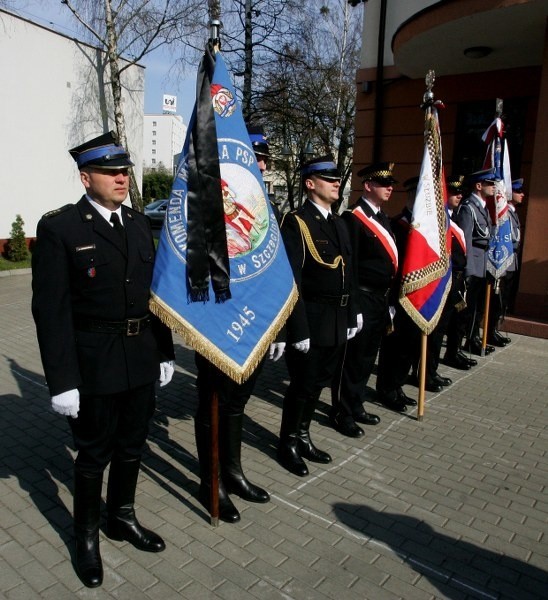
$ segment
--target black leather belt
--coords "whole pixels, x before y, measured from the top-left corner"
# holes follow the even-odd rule
[[[488,243],[478,243],[472,242],[472,245],[473,247],[485,250],[488,248]]]
[[[78,316],[74,320],[74,324],[76,329],[81,331],[103,333],[118,334],[124,334],[129,337],[139,335],[145,328],[149,326],[151,319],[150,314],[140,318],[127,319],[122,321],[107,321]]]
[[[344,294],[339,296],[327,295],[306,295],[304,298],[305,301],[327,304],[344,307],[346,307],[348,303],[349,296],[348,294]]]
[[[359,285],[359,290],[362,291],[386,298],[388,297],[390,290],[390,288],[389,288],[385,290],[382,289],[369,287],[370,286]]]

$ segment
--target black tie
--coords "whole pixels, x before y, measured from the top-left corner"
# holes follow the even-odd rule
[[[389,231],[390,231],[390,223],[388,218],[386,214],[381,210],[380,209],[377,213],[377,218],[380,223],[383,227]]]
[[[121,239],[125,243],[126,239],[126,235],[125,230],[123,226],[117,213],[116,212],[112,212],[110,219],[110,221],[113,225],[114,230],[118,233]]]

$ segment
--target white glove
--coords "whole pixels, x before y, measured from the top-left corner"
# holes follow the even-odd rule
[[[292,345],[296,350],[301,352],[306,353],[309,351],[310,347],[310,339],[308,338],[306,339],[292,344]]]
[[[357,316],[357,329],[356,333],[360,333],[363,327],[363,314],[361,313],[360,312]]]
[[[347,328],[347,340],[354,338],[358,330],[357,326],[356,328]]]
[[[77,417],[79,409],[79,399],[80,397],[78,389],[73,389],[51,397],[51,403],[53,410],[59,414],[71,416],[73,418]]]
[[[160,375],[159,377],[160,387],[164,387],[165,385],[169,384],[173,376],[174,372],[174,361],[168,361],[160,363]]]
[[[393,306],[389,306],[389,314],[392,321],[393,321],[394,318],[396,313],[396,308]]]
[[[284,352],[286,344],[285,342],[276,342],[271,344],[269,350],[269,358],[275,362],[280,359]]]

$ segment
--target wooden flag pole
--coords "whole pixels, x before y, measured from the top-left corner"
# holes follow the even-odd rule
[[[485,356],[486,352],[487,339],[488,331],[489,311],[490,301],[491,288],[491,284],[488,282],[486,285],[485,300],[484,307],[483,328],[482,343],[481,352],[481,356]]]
[[[419,385],[419,391],[417,413],[417,419],[420,423],[424,417],[425,399],[426,364],[427,356],[427,339],[428,337],[426,333],[422,332],[421,341],[421,355],[420,362]]]
[[[218,393],[215,385],[211,396],[210,415],[210,509],[210,521],[212,526],[217,527],[219,523],[219,454],[218,431],[219,426],[218,415]]]

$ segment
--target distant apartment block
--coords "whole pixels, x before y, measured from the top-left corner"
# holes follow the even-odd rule
[[[187,127],[183,122],[183,118],[179,115],[165,114],[146,114],[144,117],[143,164],[143,168],[157,170],[161,165],[173,173],[176,164],[174,158],[176,154],[180,153],[185,139]]]

